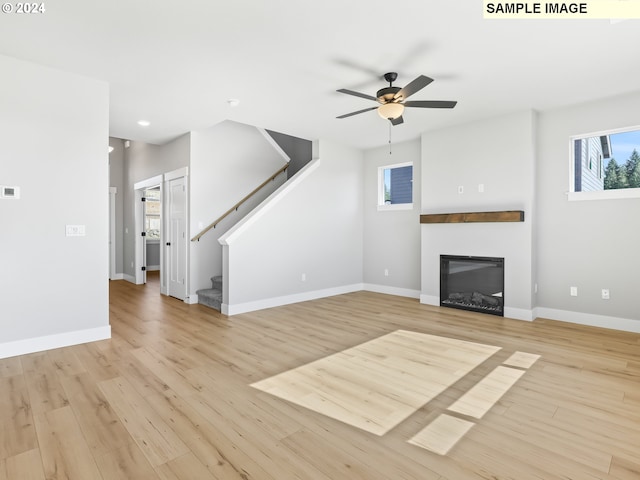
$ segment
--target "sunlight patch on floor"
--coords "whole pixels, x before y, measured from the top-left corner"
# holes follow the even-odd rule
[[[445,455],[475,424],[472,422],[445,414],[441,414],[426,427],[408,441],[411,444],[441,455]]]
[[[327,416],[377,435],[383,435],[501,349],[500,347],[402,330],[398,330],[365,343],[252,384],[255,388]]]

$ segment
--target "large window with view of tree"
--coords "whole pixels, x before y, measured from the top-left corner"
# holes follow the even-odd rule
[[[630,197],[640,196],[640,128],[610,131],[586,136],[574,137],[572,141],[573,147],[573,174],[571,193],[590,192],[605,192],[603,195],[591,194],[588,198],[619,198],[620,194],[615,197],[607,196],[606,192],[624,190],[621,196]],[[574,195],[572,199],[581,199]]]

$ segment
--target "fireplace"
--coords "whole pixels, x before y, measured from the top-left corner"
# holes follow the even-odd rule
[[[462,256],[440,255],[440,305],[449,307],[501,316],[503,316],[504,300],[504,258]]]

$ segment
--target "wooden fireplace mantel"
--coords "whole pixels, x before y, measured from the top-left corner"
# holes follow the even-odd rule
[[[429,214],[424,214],[420,215],[420,224],[449,223],[469,223],[492,222],[524,222],[524,211],[518,210],[511,210],[509,211],[477,212],[455,213]]]

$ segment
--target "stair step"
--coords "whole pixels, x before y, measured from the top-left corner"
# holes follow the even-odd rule
[[[222,297],[222,290],[218,289],[202,289],[195,292],[198,296],[198,303],[212,308],[221,311]]]

